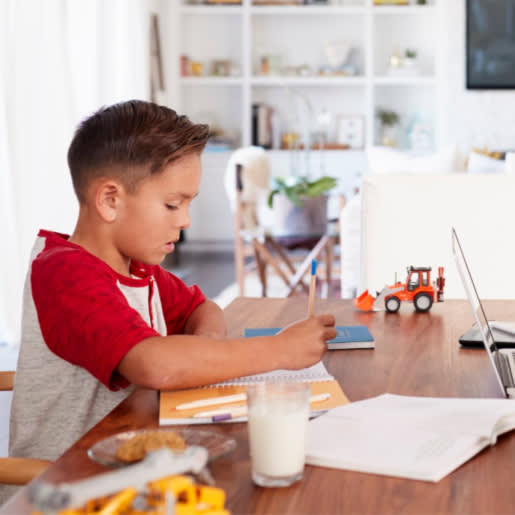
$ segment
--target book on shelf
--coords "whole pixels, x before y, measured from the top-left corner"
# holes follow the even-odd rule
[[[265,103],[254,103],[252,106],[252,145],[260,146],[266,149],[272,149],[272,117],[273,109]]]
[[[347,349],[355,349],[374,348],[375,346],[374,339],[367,326],[361,325],[356,325],[354,326],[334,326],[338,333],[334,339],[327,341],[328,350]],[[244,330],[244,337],[268,336],[277,333],[282,329],[274,327],[275,328],[248,328]]]
[[[427,481],[437,482],[487,447],[495,444],[499,435],[515,429],[515,402],[504,399],[473,399],[413,397],[384,394],[377,397],[341,406],[309,422],[306,447],[306,464]]]
[[[311,396],[329,394],[328,398],[315,402],[311,406],[311,414],[314,416],[341,405],[346,404],[348,400],[337,381],[330,375],[322,362],[319,362],[313,366],[298,370],[278,370],[237,378],[207,386],[182,390],[168,391],[161,391],[159,405],[159,425],[201,424],[218,422],[210,413],[214,411],[222,413],[241,413],[246,407],[245,398],[227,402],[227,396],[244,394],[247,385],[258,382],[275,381],[309,382],[311,386]],[[224,420],[228,422],[240,422],[248,420],[244,412],[241,416],[230,417]],[[198,406],[190,404],[199,400],[208,402]],[[179,409],[185,405],[191,405],[185,409]]]

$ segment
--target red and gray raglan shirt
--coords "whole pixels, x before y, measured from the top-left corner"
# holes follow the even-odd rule
[[[133,262],[131,266],[131,278],[118,274],[104,262],[79,246],[69,242],[67,236],[47,231],[40,231],[32,253],[33,259],[25,284],[22,329],[22,339],[13,395],[10,428],[10,455],[15,456],[55,459],[126,397],[134,389],[116,370],[120,361],[131,348],[149,337],[182,333],[188,317],[206,298],[197,286],[188,287],[178,278],[160,267]]]

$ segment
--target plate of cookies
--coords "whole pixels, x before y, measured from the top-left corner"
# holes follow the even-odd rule
[[[213,432],[190,429],[173,430],[169,429],[157,429],[153,430],[135,430],[118,433],[95,443],[88,451],[88,456],[94,461],[102,465],[112,467],[122,467],[142,460],[147,452],[164,447],[168,447],[175,452],[180,452],[190,445],[202,446],[208,450],[210,462],[231,451],[236,447],[236,441],[228,436]]]

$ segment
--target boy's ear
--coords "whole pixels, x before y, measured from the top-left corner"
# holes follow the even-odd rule
[[[95,206],[98,213],[103,220],[108,223],[112,223],[116,220],[121,204],[121,197],[123,189],[120,184],[112,180],[106,180],[99,183],[96,189],[95,200]]]

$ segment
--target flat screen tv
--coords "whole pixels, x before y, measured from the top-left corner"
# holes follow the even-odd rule
[[[466,7],[466,83],[468,89],[515,89],[515,0],[467,0]]]

